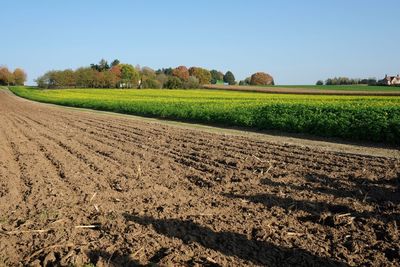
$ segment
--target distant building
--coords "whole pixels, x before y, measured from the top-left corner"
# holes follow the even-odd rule
[[[385,75],[385,77],[382,81],[383,84],[386,85],[390,86],[393,85],[400,85],[400,75],[395,76],[391,76]]]

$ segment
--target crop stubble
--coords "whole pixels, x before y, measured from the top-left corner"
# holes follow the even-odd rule
[[[81,264],[90,262],[100,265],[136,265],[152,263],[182,265],[236,266],[241,265],[400,265],[399,229],[400,203],[399,180],[400,167],[398,159],[348,154],[264,141],[253,138],[201,132],[141,121],[87,113],[79,113],[17,99],[6,92],[0,92],[0,262],[9,265]]]

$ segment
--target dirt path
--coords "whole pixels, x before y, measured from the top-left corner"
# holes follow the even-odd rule
[[[0,94],[0,265],[80,265],[90,262],[103,266],[130,266],[151,264],[195,266],[298,265],[311,266],[332,265],[399,265],[400,194],[399,189],[400,161],[396,158],[349,154],[310,147],[272,142],[252,136],[240,136],[212,133],[115,116],[74,111],[19,99],[2,90]]]

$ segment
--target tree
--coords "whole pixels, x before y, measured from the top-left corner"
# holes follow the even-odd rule
[[[107,61],[105,59],[101,59],[99,63],[100,72],[101,71],[105,71],[110,69],[110,68]]]
[[[69,69],[62,71],[60,74],[62,79],[61,80],[61,86],[70,87],[75,87],[76,85],[76,76],[74,71],[70,69]]]
[[[96,70],[95,70],[91,68],[87,68],[83,67],[76,70],[76,82],[77,86],[85,88],[93,88],[95,87],[96,75]]]
[[[21,69],[20,68],[16,68],[13,73],[14,80],[14,84],[17,85],[24,85],[25,81],[26,81],[27,77],[26,73]]]
[[[140,76],[139,72],[133,66],[129,64],[120,64],[121,66],[121,82],[122,87],[127,88],[137,87]]]
[[[235,85],[236,83],[235,78],[232,72],[231,71],[227,71],[223,78],[224,82],[229,84],[230,85]]]
[[[165,84],[168,80],[168,76],[167,75],[163,73],[160,73],[156,75],[156,81],[157,79],[163,88]]]
[[[183,81],[187,81],[190,75],[188,70],[187,67],[183,66],[179,66],[172,71],[172,75],[182,80]]]
[[[168,76],[171,76],[173,72],[173,69],[171,68],[161,68],[163,69],[158,69],[156,72],[156,74],[164,74]]]
[[[105,77],[105,82],[106,88],[116,88],[120,79],[115,73],[110,70],[110,71],[104,73]]]
[[[44,74],[44,75],[39,77],[36,81],[39,87],[44,88],[56,88],[60,83],[60,78],[61,76],[59,74],[60,71],[49,71]]]
[[[263,72],[259,72],[255,73],[251,76],[250,83],[252,85],[274,85],[274,81],[271,75],[268,74]]]
[[[198,78],[194,76],[190,76],[188,80],[187,81],[183,83],[183,88],[188,89],[194,89],[199,88],[201,83],[200,83]]]
[[[11,73],[7,67],[0,67],[0,85],[6,85],[8,86],[14,83],[14,78],[13,73]]]
[[[317,86],[321,86],[324,85],[323,81],[322,80],[318,80],[316,83]]]
[[[221,72],[216,70],[212,70],[210,71],[211,77],[211,83],[213,84],[217,84],[217,82],[222,81],[223,81],[224,77],[224,74]]]
[[[197,77],[199,84],[209,84],[211,80],[211,75],[210,71],[207,70],[199,67],[191,67],[189,70],[190,77],[191,76]]]
[[[151,79],[155,79],[156,75],[155,71],[149,67],[143,67],[140,72],[141,72],[140,75],[141,73],[141,78],[142,80]]]
[[[90,67],[95,70],[102,72],[102,71],[106,71],[110,69],[110,66],[109,66],[107,61],[105,59],[101,59],[99,63],[100,64],[91,64]]]
[[[250,85],[251,78],[249,77],[246,78],[246,79],[239,82],[239,85],[243,86],[247,86]]]
[[[41,75],[43,76],[39,76],[36,80],[35,78],[35,81],[37,84],[39,88],[48,88],[48,85],[47,80],[45,76],[46,75]]]
[[[110,72],[114,73],[116,77],[119,80],[117,81],[118,83],[121,79],[122,72],[121,71],[121,65],[117,65],[113,66],[110,70]]]
[[[377,79],[375,78],[370,78],[369,77],[368,82],[367,84],[371,86],[373,86],[377,85]]]
[[[120,61],[118,59],[114,59],[116,60],[113,60],[111,64],[111,68],[116,66],[120,64]]]
[[[347,77],[333,77],[335,78],[330,78],[326,80],[325,84],[328,85],[347,85],[362,84],[365,82],[365,78],[364,80],[356,79],[351,79]],[[373,84],[373,80],[371,80],[372,85]]]
[[[141,87],[142,88],[157,89],[162,88],[162,84],[157,80],[153,78],[149,78],[142,82]]]
[[[182,80],[179,78],[174,76],[170,76],[167,81],[164,85],[164,88],[173,89],[178,89],[183,87]]]

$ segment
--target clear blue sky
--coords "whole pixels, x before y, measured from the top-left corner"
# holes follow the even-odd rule
[[[272,74],[278,84],[313,84],[318,80],[334,76],[365,77],[382,77],[385,73],[392,74],[400,73],[400,4],[398,0],[246,0],[206,0],[198,1],[176,0],[131,1],[71,0],[65,1],[43,0],[2,1],[0,20],[2,31],[0,50],[0,65],[6,65],[11,68],[22,67],[27,71],[30,85],[37,76],[51,69],[75,68],[97,62],[102,58],[109,60],[117,58],[126,63],[156,68],[182,65],[214,68],[225,71],[231,69],[238,79],[242,79],[257,71],[264,71]]]

